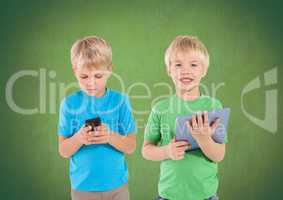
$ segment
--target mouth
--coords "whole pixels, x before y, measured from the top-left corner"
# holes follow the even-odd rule
[[[184,77],[179,79],[182,84],[188,84],[192,83],[194,79],[188,77]]]
[[[97,89],[93,89],[89,88],[85,90],[89,91],[87,92],[93,92],[97,91]]]

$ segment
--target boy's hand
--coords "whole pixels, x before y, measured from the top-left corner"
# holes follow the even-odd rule
[[[80,130],[79,130],[77,134],[74,135],[79,143],[83,145],[90,145],[92,144],[92,140],[94,136],[92,135],[93,131],[90,130],[93,129],[89,126],[82,126]]]
[[[166,150],[165,150],[168,157],[173,160],[182,160],[184,157],[185,151],[191,148],[191,145],[186,141],[177,141],[175,140],[177,139],[173,138],[170,143],[166,146]]]
[[[111,131],[107,126],[106,124],[101,124],[100,126],[96,127],[95,131],[94,132],[94,137],[92,139],[92,144],[106,144],[110,142],[111,135]]]
[[[220,121],[220,119],[217,119],[210,125],[208,121],[208,114],[206,111],[202,114],[203,113],[198,113],[197,115],[193,115],[192,118],[191,122],[188,121],[187,124],[192,136],[198,143],[202,141],[211,137],[215,130],[219,125]]]

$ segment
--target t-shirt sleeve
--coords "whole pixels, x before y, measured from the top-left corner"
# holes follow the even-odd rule
[[[72,134],[71,119],[71,115],[68,111],[68,106],[65,98],[61,101],[59,112],[58,130],[58,135],[66,137],[70,137]]]
[[[222,109],[223,108],[222,104],[219,100],[215,100],[215,109]],[[228,133],[226,128],[226,133],[224,143],[228,143]],[[221,124],[221,121],[220,122]]]
[[[132,133],[136,133],[137,132],[136,123],[133,115],[131,106],[129,100],[127,96],[124,96],[123,101],[120,107],[119,114],[119,133],[123,135],[127,135]]]
[[[153,108],[149,116],[148,121],[145,128],[144,139],[151,142],[156,143],[160,142],[161,137],[160,124],[160,115],[156,109],[157,108]]]

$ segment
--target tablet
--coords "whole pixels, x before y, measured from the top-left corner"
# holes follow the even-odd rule
[[[220,143],[221,144],[225,142],[225,137],[227,133],[226,129],[227,129],[230,113],[230,108],[224,108],[222,109],[218,109],[212,110],[208,112],[208,118],[209,124],[214,121],[218,118],[220,119],[220,123],[219,125],[212,136],[212,138],[216,143]],[[192,149],[190,150],[198,149],[199,147],[197,143],[190,133],[186,123],[187,121],[191,121],[192,117],[192,115],[187,115],[189,116],[183,116],[177,117],[176,122],[176,140],[179,141],[187,141],[192,145]]]

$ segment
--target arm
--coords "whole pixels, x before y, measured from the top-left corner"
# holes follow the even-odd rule
[[[149,141],[145,140],[143,144],[142,153],[143,157],[148,160],[158,161],[167,160],[165,159],[179,160],[183,159],[185,154],[185,151],[190,148],[190,145],[185,141],[179,141],[177,142],[174,137],[174,139],[167,145],[161,146],[157,146],[157,144],[155,144]]]
[[[80,144],[76,138],[76,134],[69,138],[68,138],[61,136],[60,135],[58,139],[59,141],[59,153],[62,157],[67,158],[71,157],[82,145],[83,144]]]
[[[226,146],[225,144],[219,144],[213,141],[214,140],[210,137],[205,137],[207,138],[200,139],[197,141],[203,153],[211,160],[215,162],[219,162],[223,160],[224,159]]]
[[[187,123],[188,127],[189,128],[192,135],[199,145],[203,153],[211,160],[215,162],[219,162],[223,160],[225,155],[225,151],[226,145],[224,144],[219,144],[213,141],[211,137],[215,130],[219,125],[220,120],[218,119],[211,124],[213,125],[209,125],[208,120],[208,115],[206,111],[204,114],[198,113],[196,117],[195,114],[192,118],[192,121]]]
[[[136,148],[136,134],[132,133],[126,136],[123,136],[115,132],[112,132],[110,136],[109,143],[111,145],[120,151],[121,151],[127,154],[130,154],[134,152]]]
[[[94,133],[94,138],[91,140],[92,144],[109,144],[118,150],[124,153],[130,154],[134,152],[136,147],[136,134],[132,133],[129,134],[125,136],[118,133],[112,131],[104,124],[103,124],[99,126]]]
[[[90,134],[88,134],[91,129],[91,127],[89,127],[83,126],[79,131],[72,136],[70,137],[59,136],[58,140],[59,142],[59,153],[62,157],[67,158],[71,157],[74,153],[75,153],[84,145],[88,145],[92,144],[91,141],[93,138],[94,137]]]
[[[164,160],[169,158],[166,150],[166,146],[158,146],[155,144],[149,141],[147,141],[145,140],[143,144],[142,151],[142,155],[145,159],[149,160],[158,161]]]

